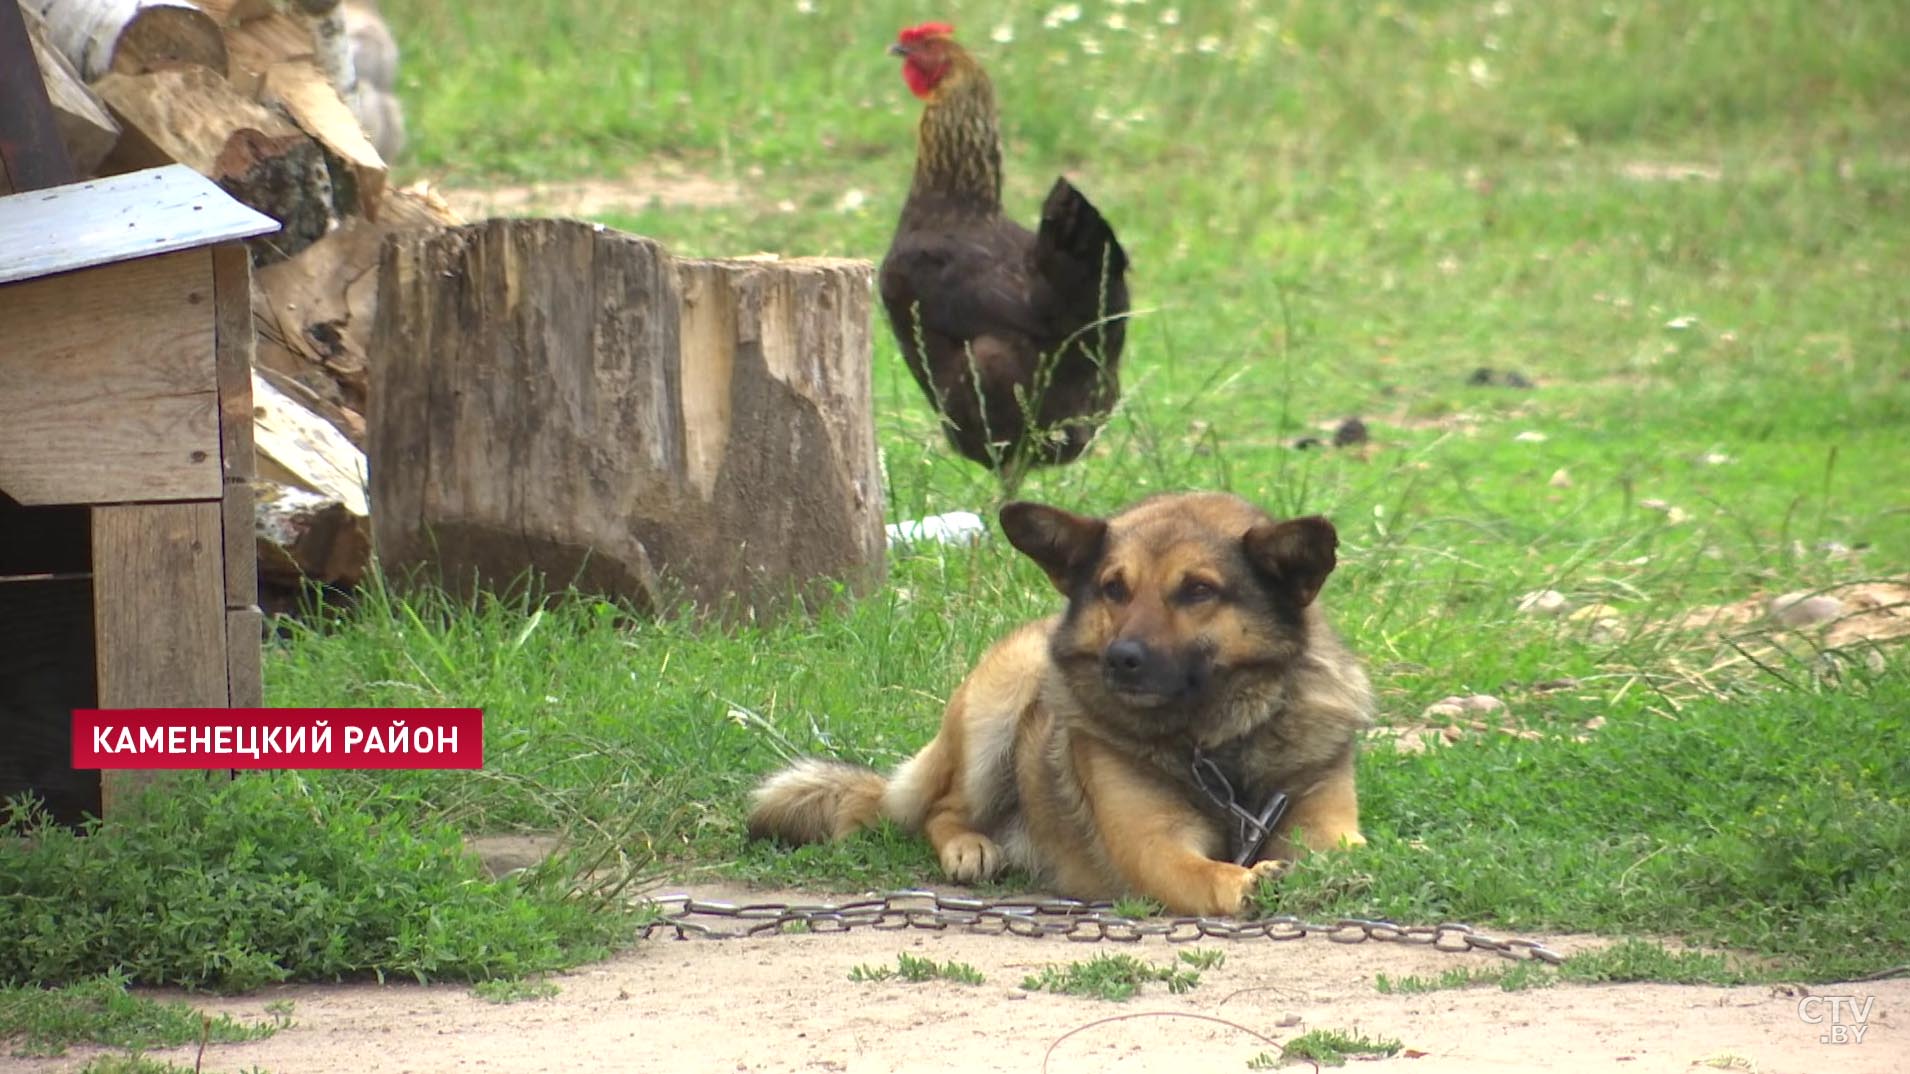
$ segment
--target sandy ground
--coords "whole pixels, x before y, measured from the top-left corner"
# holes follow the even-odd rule
[[[1354,1069],[1438,1074],[1481,1071],[1755,1071],[1767,1074],[1897,1074],[1910,1068],[1910,979],[1797,989],[1768,987],[1578,986],[1506,993],[1490,986],[1408,995],[1380,995],[1374,975],[1431,977],[1456,966],[1493,967],[1497,958],[1376,943],[1202,941],[1228,957],[1184,996],[1151,985],[1125,1004],[1021,991],[1016,985],[1043,964],[1073,962],[1113,949],[1164,962],[1182,948],[1158,940],[1116,945],[947,932],[862,930],[841,935],[791,934],[749,939],[649,941],[608,961],[553,979],[561,991],[549,998],[497,1006],[461,987],[406,984],[277,987],[239,998],[188,997],[203,1009],[258,1019],[275,1000],[293,1003],[292,1026],[261,1042],[212,1046],[204,1057],[204,1071],[267,1070],[274,1074],[613,1071],[815,1072],[958,1071],[1140,1072],[1246,1071],[1249,1060],[1312,1028],[1351,1030],[1401,1040],[1410,1055],[1352,1063]],[[848,973],[859,964],[894,966],[898,952],[969,963],[986,975],[986,984],[850,982]],[[0,1071],[77,1071],[96,1050],[78,1049],[57,1060],[0,1059]],[[1853,1016],[1830,1017],[1832,996],[1872,997],[1860,1043],[1825,1043],[1856,1032]],[[1573,937],[1535,937],[1568,954],[1597,942]],[[150,1054],[192,1068],[195,1048]]]

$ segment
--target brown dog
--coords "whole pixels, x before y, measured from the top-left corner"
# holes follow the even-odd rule
[[[1195,493],[1154,497],[1104,521],[1025,501],[1004,506],[999,517],[1008,541],[1039,564],[1069,601],[1065,614],[1024,626],[992,647],[949,701],[939,735],[890,777],[844,762],[805,760],[771,777],[756,790],[748,823],[751,836],[801,843],[840,838],[885,818],[926,835],[950,879],[975,882],[1013,864],[1072,897],[1099,899],[1138,893],[1182,914],[1236,914],[1256,884],[1300,845],[1313,849],[1360,843],[1354,776],[1356,732],[1371,720],[1372,699],[1365,673],[1328,626],[1314,599],[1334,566],[1337,537],[1331,524],[1318,516],[1279,522],[1230,494]]]

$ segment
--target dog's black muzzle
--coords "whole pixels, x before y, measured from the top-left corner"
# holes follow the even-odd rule
[[[1197,698],[1205,692],[1211,681],[1211,662],[1200,652],[1171,652],[1133,638],[1122,638],[1110,643],[1103,653],[1103,678],[1110,690],[1129,699],[1162,704],[1183,702]]]

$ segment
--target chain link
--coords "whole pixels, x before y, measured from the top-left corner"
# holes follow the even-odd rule
[[[699,899],[687,894],[662,895],[647,901],[661,915],[642,929],[642,939],[671,934],[675,939],[752,937],[797,929],[817,933],[847,932],[855,929],[940,931],[952,928],[983,935],[1060,936],[1071,942],[1134,943],[1153,936],[1175,944],[1205,939],[1290,941],[1316,936],[1344,945],[1372,941],[1426,946],[1449,953],[1486,952],[1511,960],[1560,965],[1565,957],[1533,939],[1488,937],[1467,924],[1403,925],[1384,920],[1350,917],[1315,923],[1288,914],[1251,919],[1185,916],[1133,919],[1113,912],[1112,904],[1059,898],[994,900],[941,894],[927,890],[903,890],[837,904],[734,903]],[[739,922],[740,928],[720,929],[693,919],[700,917]]]

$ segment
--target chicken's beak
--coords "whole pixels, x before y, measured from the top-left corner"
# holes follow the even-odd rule
[[[888,46],[887,51],[889,55],[906,57],[910,51],[900,43],[895,43]]]

